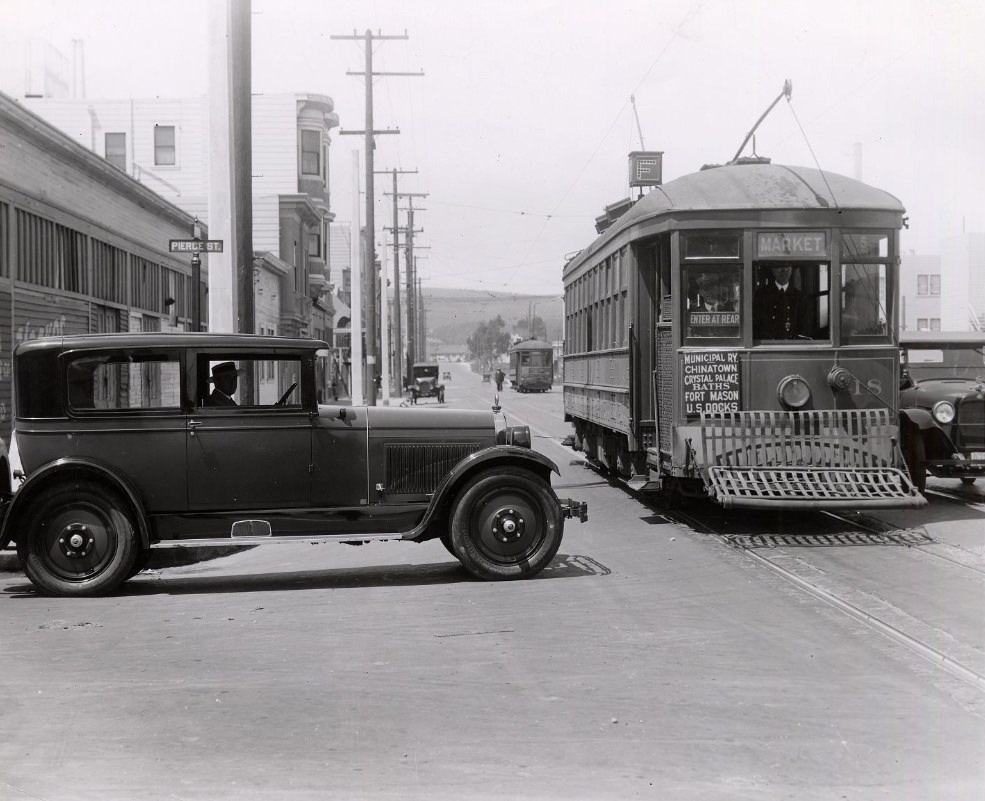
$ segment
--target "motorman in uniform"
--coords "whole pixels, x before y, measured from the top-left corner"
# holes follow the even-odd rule
[[[802,338],[807,335],[808,327],[807,323],[808,303],[802,292],[792,284],[793,265],[789,263],[778,263],[771,267],[771,277],[767,284],[759,288],[754,297],[753,322],[754,338],[766,340],[781,340]]]

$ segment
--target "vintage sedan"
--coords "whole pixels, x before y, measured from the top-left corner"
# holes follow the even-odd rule
[[[922,491],[925,487],[927,473],[944,478],[958,478],[968,485],[985,474],[985,332],[933,332],[919,331],[901,333],[901,357],[902,377],[900,397],[902,445],[914,483]]]
[[[496,408],[489,412],[318,404],[318,363],[327,344],[305,339],[215,334],[110,334],[37,339],[19,344],[14,352],[14,417],[10,460],[14,484],[0,531],[0,548],[14,540],[27,576],[44,594],[86,596],[108,593],[142,569],[152,548],[237,542],[253,544],[291,539],[353,543],[393,539],[418,542],[438,538],[471,574],[487,580],[532,577],[552,561],[560,545],[565,517],[588,518],[585,504],[558,499],[549,482],[556,464],[530,448],[529,429],[507,426]]]

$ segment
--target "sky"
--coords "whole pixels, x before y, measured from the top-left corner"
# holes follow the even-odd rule
[[[753,125],[790,79],[793,97],[778,103],[742,154],[767,156],[777,163],[813,167],[862,179],[897,196],[907,209],[909,228],[902,233],[903,253],[937,254],[948,235],[985,231],[985,101],[985,3],[975,0],[484,0],[252,0],[253,93],[317,93],[332,96],[344,131],[365,128],[364,78],[346,74],[365,70],[363,43],[330,37],[371,31],[392,37],[374,42],[373,72],[423,72],[424,76],[378,76],[374,83],[374,128],[401,132],[377,137],[375,169],[410,171],[399,176],[399,192],[427,193],[415,199],[419,274],[428,286],[561,296],[564,259],[595,238],[594,221],[606,205],[629,196],[627,155],[634,150],[662,150],[664,182],[732,158]],[[208,91],[206,0],[0,0],[0,92],[18,43],[42,36],[68,55],[72,40],[84,41],[88,98],[195,97]],[[353,203],[352,150],[363,156],[363,138],[333,133],[330,161],[332,206],[339,221],[350,220]],[[378,247],[389,243],[391,178],[380,176],[375,192]]]

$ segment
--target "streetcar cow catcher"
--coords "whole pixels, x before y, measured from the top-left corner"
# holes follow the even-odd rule
[[[662,491],[670,502],[684,496],[708,497],[725,507],[854,508],[923,506],[926,502],[911,480],[899,439],[898,254],[904,208],[895,196],[854,179],[816,169],[775,164],[762,157],[736,158],[727,164],[709,167],[656,187],[636,201],[608,207],[609,219],[598,218],[599,237],[565,265],[564,413],[575,429],[575,444],[592,461],[640,489]]]

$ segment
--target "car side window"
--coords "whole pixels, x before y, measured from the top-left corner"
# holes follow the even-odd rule
[[[179,410],[181,405],[180,363],[176,354],[121,354],[112,353],[82,354],[69,358],[66,365],[67,405],[74,412],[89,412],[111,410]]]
[[[300,409],[302,396],[302,365],[299,357],[285,357],[274,354],[231,354],[211,353],[198,355],[196,367],[198,386],[196,406],[201,409],[232,410],[236,408],[267,409]]]

